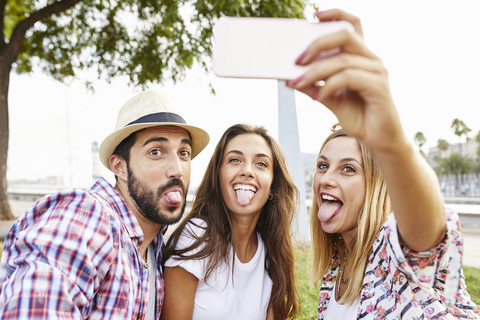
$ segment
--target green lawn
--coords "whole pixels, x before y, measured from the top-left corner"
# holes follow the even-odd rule
[[[309,248],[299,248],[297,251],[297,286],[301,299],[301,315],[296,319],[305,320],[316,319],[316,314],[318,303],[318,294],[319,290],[311,285],[309,281],[310,271],[309,266],[312,264],[308,261],[309,253]],[[463,266],[468,291],[474,302],[478,305],[480,305],[480,268]]]
[[[311,262],[308,261],[309,253],[309,249],[301,247],[297,251],[297,286],[300,296],[302,304],[301,307],[301,313],[297,320],[305,320],[316,319],[316,314],[318,302],[318,295],[319,289],[312,286],[309,280]],[[464,270],[468,291],[471,296],[473,301],[478,305],[480,305],[480,268],[464,266]],[[3,242],[0,240],[0,255],[3,248]]]

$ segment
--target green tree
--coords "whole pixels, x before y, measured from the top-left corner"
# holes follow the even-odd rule
[[[473,172],[474,164],[473,160],[471,158],[462,156],[458,153],[452,153],[449,157],[443,158],[438,159],[438,171],[440,174],[451,175],[467,174]]]
[[[476,160],[475,173],[480,173],[480,145],[477,147],[476,156]],[[480,130],[479,130],[476,135],[475,137],[475,141],[480,144]]]
[[[438,139],[437,144],[437,148],[442,151],[447,151],[450,146],[449,142],[447,140],[443,139]]]
[[[459,175],[473,173],[475,168],[474,160],[470,158],[462,156],[458,153],[452,153],[449,157],[443,158],[438,159],[438,165],[436,169],[437,174],[452,175],[456,176],[455,183],[455,188],[458,194],[459,188]]]
[[[99,79],[110,80],[116,76],[128,75],[132,86],[146,86],[151,83],[161,83],[166,80],[179,81],[193,64],[197,64],[208,70],[211,51],[211,40],[215,21],[222,16],[242,16],[303,17],[304,0],[237,0],[221,1],[199,0],[184,1],[178,0],[161,1],[141,0],[0,0],[0,27],[3,35],[0,40],[0,219],[13,219],[8,201],[6,171],[9,135],[8,106],[8,95],[10,72],[27,73],[39,70],[60,81],[72,81],[81,70],[95,70]],[[91,82],[86,81],[86,86],[91,86]]]
[[[421,154],[424,155],[424,153],[422,149],[422,147],[426,142],[426,138],[422,131],[420,131],[415,134],[414,139],[415,142],[418,147]]]
[[[469,136],[468,136],[471,131],[471,129],[466,125],[464,121],[457,118],[456,118],[452,121],[451,128],[454,132],[454,134],[458,136],[460,138],[464,135],[467,141],[469,138]]]

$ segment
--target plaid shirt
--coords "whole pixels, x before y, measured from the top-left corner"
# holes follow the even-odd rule
[[[143,233],[135,217],[116,190],[105,179],[99,179],[90,191],[76,189],[49,195],[41,199],[16,222],[5,239],[5,244],[0,266],[0,319],[143,319],[145,314],[148,294],[148,264],[144,262],[137,249],[143,239]],[[159,318],[163,302],[163,276],[161,264],[164,228],[154,240],[157,260],[156,305]]]

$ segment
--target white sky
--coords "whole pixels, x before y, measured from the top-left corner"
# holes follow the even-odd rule
[[[478,94],[480,90],[480,1],[476,0],[443,1],[439,0],[410,0],[398,1],[378,0],[318,1],[319,9],[338,7],[357,15],[362,19],[367,46],[382,59],[390,74],[390,84],[407,136],[412,138],[417,131],[422,131],[427,138],[426,151],[440,138],[458,143],[450,128],[453,118],[461,118],[476,133],[480,130]],[[95,95],[87,92],[80,81],[66,86],[40,74],[18,76],[12,73],[9,93],[10,115],[10,143],[7,178],[12,179],[24,178],[31,179],[52,175],[65,175],[67,183],[87,188],[91,183],[91,162],[90,143],[95,140],[99,142],[114,129],[117,110],[139,89],[128,87],[126,79],[117,79],[110,84],[97,82]],[[242,122],[263,125],[277,138],[277,81],[270,80],[222,79],[193,70],[182,83],[151,86],[164,89],[188,123],[202,127],[210,133],[211,143],[192,163],[192,185],[198,184],[215,146],[223,131],[232,124]],[[300,94],[296,94],[297,110],[301,152],[316,153],[336,118],[327,109]],[[212,82],[218,95],[211,96],[207,83],[209,78]],[[104,172],[109,179],[111,174],[105,168]]]

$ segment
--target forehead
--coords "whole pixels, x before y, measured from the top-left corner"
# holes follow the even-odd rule
[[[360,147],[356,139],[352,137],[344,136],[340,136],[342,137],[337,137],[331,140],[326,143],[324,149],[319,154],[331,159],[340,158],[338,159],[350,158],[354,158],[362,164],[362,159]]]
[[[230,140],[227,144],[225,150],[225,154],[232,150],[236,150],[244,153],[261,154],[265,154],[272,158],[272,151],[266,140],[261,136],[257,134],[249,133],[247,134],[242,134],[238,135]]]
[[[179,139],[183,140],[184,139],[191,140],[189,133],[186,129],[180,127],[174,126],[157,126],[142,130],[137,132],[136,137],[137,137],[136,141],[141,142],[153,136],[163,137],[169,140],[175,140]]]

